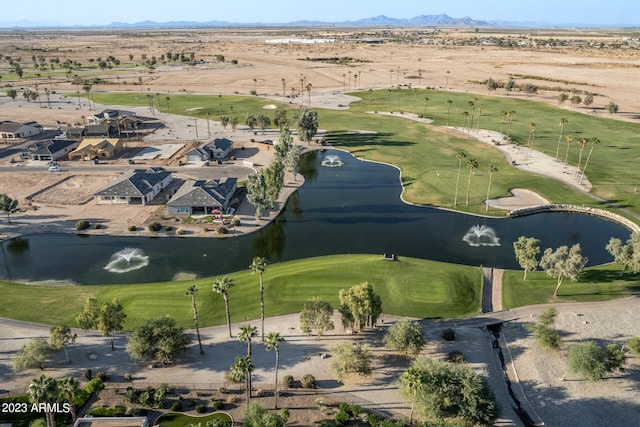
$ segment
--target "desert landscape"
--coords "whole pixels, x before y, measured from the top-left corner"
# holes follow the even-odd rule
[[[610,117],[604,106],[613,101],[621,107],[614,119],[640,123],[640,82],[636,77],[640,62],[640,45],[634,33],[621,30],[479,30],[471,28],[443,28],[435,29],[313,29],[164,30],[124,31],[0,31],[1,65],[8,65],[7,57],[46,62],[35,75],[23,80],[2,76],[1,83],[19,90],[49,91],[34,102],[0,93],[0,120],[35,121],[53,128],[57,123],[80,124],[94,112],[113,106],[91,105],[89,93],[82,89],[82,66],[91,67],[90,93],[129,92],[165,99],[175,94],[244,95],[319,109],[345,110],[356,98],[345,93],[398,87],[442,90],[486,95],[488,78],[540,86],[534,93],[496,91],[490,95],[534,100],[589,115]],[[443,360],[451,350],[461,350],[473,367],[487,378],[503,411],[497,425],[539,425],[624,426],[640,415],[638,358],[629,357],[626,372],[595,383],[570,377],[560,380],[565,370],[564,353],[571,342],[588,339],[621,345],[640,333],[636,297],[614,302],[555,305],[559,312],[556,326],[566,340],[557,354],[540,348],[522,324],[532,321],[545,307],[531,307],[484,314],[471,319],[441,321],[423,320],[428,344],[423,353]],[[128,226],[168,217],[162,206],[97,207],[90,195],[116,177],[119,169],[55,174],[39,170],[29,173],[13,170],[12,156],[0,157],[0,191],[20,200],[20,206],[27,208],[17,226],[2,223],[0,238],[43,232],[72,232],[77,219],[93,218],[105,226],[88,233],[129,234]],[[299,334],[296,316],[268,320],[291,342],[285,372],[296,377],[310,372],[329,388],[318,393],[335,402],[346,401],[399,418],[409,416],[410,405],[402,400],[396,380],[405,361],[392,354],[381,345],[378,330],[357,336],[374,347],[378,366],[373,377],[334,389],[327,360],[318,358],[330,345]],[[227,384],[222,372],[211,373],[204,365],[190,366],[198,357],[193,350],[180,365],[151,369],[131,362],[122,351],[101,354],[100,365],[113,376],[113,389],[125,386],[124,372],[133,371],[140,384],[170,382],[192,389],[216,389]],[[12,375],[11,357],[29,338],[46,334],[46,327],[4,320],[0,329],[2,394],[22,392],[35,371]],[[145,137],[143,144],[177,142],[195,145],[207,138],[196,138],[179,111],[167,113],[157,106],[156,118],[173,130],[170,136],[160,129]],[[258,167],[268,165],[274,153],[252,140],[253,132],[240,128],[232,133],[213,119],[209,122],[214,135],[233,137],[240,147],[250,149],[253,156],[233,162],[238,168],[244,159]],[[106,347],[99,336],[79,332],[83,341],[74,354],[72,370],[56,359],[55,377],[96,364],[88,359],[88,342]],[[254,219],[251,205],[244,203],[236,212],[242,224],[231,231],[231,235],[255,231],[277,215],[278,209],[267,211],[262,221]],[[535,193],[514,189],[514,199],[491,200],[491,206],[508,210],[547,203]],[[577,90],[594,94],[594,102],[588,106],[567,102],[558,106],[558,94]],[[220,351],[240,343],[223,343],[219,327],[205,331],[207,351]],[[271,382],[270,353],[259,352],[257,381],[266,387]],[[292,411],[294,426],[322,419],[317,410]],[[304,181],[287,174],[285,190],[278,201],[279,209]],[[460,338],[453,344],[439,340],[442,327],[456,327]],[[65,74],[47,67],[53,57],[76,64]],[[494,334],[485,327],[496,319],[506,322],[496,347]],[[336,39],[331,43],[282,43],[285,38]],[[291,397],[291,405],[314,405],[318,395]],[[186,228],[195,236],[214,235],[197,224]],[[534,424],[515,413],[514,394]],[[536,168],[551,176],[556,172],[549,162],[540,161]],[[472,135],[488,144],[496,135],[477,131]],[[111,55],[120,60],[102,69],[94,66]],[[192,55],[190,60],[168,61],[168,53]],[[524,154],[504,148],[508,160],[519,160]],[[175,167],[177,157],[158,162],[157,166]],[[337,330],[330,340],[353,340]],[[586,192],[591,188],[588,178],[578,188]],[[126,159],[112,162],[112,166],[126,166]],[[135,107],[140,115],[148,112],[146,107]],[[238,404],[233,417],[239,417],[242,411]],[[10,149],[12,144],[1,144],[0,149]],[[390,323],[400,319],[384,316]],[[189,178],[188,170],[178,177]],[[95,405],[112,405],[111,400]],[[253,172],[247,167],[243,177]]]

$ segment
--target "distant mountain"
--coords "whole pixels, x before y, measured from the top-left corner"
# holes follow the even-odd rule
[[[97,25],[83,26],[79,25],[67,26],[52,22],[37,22],[24,20],[12,22],[0,22],[0,28],[88,28],[111,28],[115,29],[122,28],[229,28],[234,27],[238,28],[273,27],[379,27],[509,27],[559,27],[560,25],[541,22],[511,22],[492,20],[493,21],[476,20],[470,17],[454,18],[445,14],[436,15],[421,15],[410,18],[394,18],[383,15],[356,20],[335,22],[304,20],[284,23],[237,23],[215,20],[202,22],[194,21],[173,21],[165,22],[145,21],[133,23],[116,22],[106,25]],[[568,24],[564,26],[585,26],[578,24]]]

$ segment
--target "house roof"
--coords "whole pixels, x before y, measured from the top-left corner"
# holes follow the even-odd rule
[[[115,118],[119,116],[133,116],[137,115],[134,112],[121,110],[110,109],[106,109],[101,112],[94,115],[92,117],[98,120],[106,119],[107,118]]]
[[[233,141],[230,140],[226,138],[216,138],[211,142],[206,145],[212,149],[218,149],[223,151],[227,151],[233,145]]]
[[[113,183],[93,194],[99,196],[135,197],[141,197],[153,192],[153,187],[171,175],[171,172],[167,172],[162,168],[154,168],[146,170],[132,170],[125,173],[121,176]]]
[[[84,138],[78,147],[76,151],[79,151],[83,149],[88,147],[106,149],[108,146],[115,147],[122,143],[119,138]]]
[[[28,146],[29,151],[34,154],[52,154],[62,150],[72,145],[77,144],[77,141],[73,140],[66,140],[58,139],[54,140],[48,139],[50,140],[45,140],[34,143]]]
[[[237,178],[228,178],[219,180],[199,181],[189,180],[184,183],[167,204],[169,206],[180,206],[203,207],[208,207],[218,205],[224,205],[226,201],[232,194],[235,189],[237,182]]]
[[[5,122],[0,123],[0,132],[7,132],[11,133],[15,132],[19,130],[23,127],[26,126],[37,127],[37,124],[30,123],[28,124],[13,122],[9,121],[5,121]]]
[[[87,135],[92,134],[101,134],[108,135],[111,130],[115,130],[115,127],[111,125],[101,124],[99,125],[89,125],[85,126],[85,132]]]

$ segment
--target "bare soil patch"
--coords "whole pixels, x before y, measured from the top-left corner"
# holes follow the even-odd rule
[[[71,175],[59,181],[45,190],[33,196],[32,200],[39,203],[69,205],[77,205],[86,203],[92,200],[93,194],[113,181],[116,176],[114,173],[109,175]]]

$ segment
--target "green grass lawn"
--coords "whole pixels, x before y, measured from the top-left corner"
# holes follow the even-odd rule
[[[577,166],[579,159],[579,139],[597,137],[602,141],[596,146],[588,165],[587,176],[594,185],[592,193],[640,213],[640,193],[636,193],[636,184],[640,179],[640,173],[634,166],[640,159],[640,152],[632,150],[633,138],[640,130],[640,125],[610,119],[602,112],[600,117],[572,112],[542,103],[506,97],[490,97],[461,93],[424,90],[404,90],[391,93],[391,104],[386,90],[372,91],[370,104],[368,92],[356,93],[363,101],[353,103],[348,111],[318,110],[320,127],[329,131],[327,139],[332,145],[346,149],[360,157],[394,164],[401,169],[406,200],[416,203],[452,208],[458,168],[457,152],[463,151],[480,164],[472,177],[470,191],[470,207],[464,204],[468,174],[465,158],[461,172],[457,210],[485,215],[484,206],[488,184],[488,166],[493,163],[500,169],[493,177],[490,197],[507,196],[510,189],[519,187],[530,188],[553,202],[600,207],[607,206],[555,180],[520,171],[508,164],[500,152],[474,140],[443,133],[436,127],[400,118],[365,113],[369,111],[396,111],[412,112],[415,97],[417,114],[424,114],[424,99],[429,98],[425,115],[434,120],[434,126],[464,126],[463,112],[469,111],[469,101],[475,99],[475,126],[480,113],[480,127],[505,132],[508,126],[501,123],[501,111],[516,111],[510,136],[516,143],[527,144],[530,123],[536,124],[534,148],[554,156],[558,147],[560,117],[566,117],[559,157],[563,160],[566,147],[564,136],[571,134],[575,138],[569,150],[569,162]],[[160,95],[160,111],[218,120],[221,112],[228,116],[235,114],[242,124],[247,113],[272,115],[263,105],[275,103],[258,97],[238,96],[174,95],[170,96],[168,107],[165,95]],[[109,105],[148,105],[147,96],[134,93],[95,94],[95,101]],[[376,131],[375,135],[367,134],[356,135],[345,132],[354,129]],[[275,104],[289,110],[290,120],[297,111],[286,104]],[[583,166],[590,149],[588,144],[584,149],[581,162]],[[488,214],[501,216],[505,211],[490,209]],[[451,100],[449,117],[447,100]],[[157,95],[153,104],[158,107]]]
[[[192,416],[180,413],[167,413],[159,417],[156,422],[157,425],[161,425],[165,427],[179,427],[196,426],[205,427],[207,422],[214,419],[219,419],[231,423],[232,421],[231,417],[225,413],[215,413],[199,416]]]
[[[503,308],[510,308],[535,304],[562,302],[588,302],[609,300],[636,294],[640,292],[640,275],[630,272],[620,275],[621,268],[613,264],[605,265],[586,269],[582,274],[580,280],[576,282],[565,279],[560,287],[557,298],[552,296],[558,281],[541,271],[529,272],[524,282],[522,271],[506,271],[503,278]]]
[[[312,296],[318,296],[329,301],[337,310],[339,290],[368,281],[382,298],[384,313],[411,317],[448,318],[470,315],[480,310],[482,276],[478,268],[407,258],[394,262],[384,260],[378,255],[337,255],[288,262],[270,265],[264,276],[266,316],[300,312],[304,302]],[[5,300],[13,303],[0,305],[0,317],[50,324],[76,325],[72,318],[81,310],[86,299],[93,295],[106,302],[119,297],[127,314],[126,329],[133,329],[153,317],[171,315],[183,327],[193,327],[193,316],[190,299],[186,295],[187,288],[195,283],[198,287],[197,299],[200,326],[207,326],[225,324],[224,298],[210,290],[215,277],[184,282],[169,282],[128,285],[84,286],[40,286],[0,282],[0,292]],[[259,279],[247,270],[228,275],[236,285],[230,292],[230,307],[233,322],[260,318]]]

